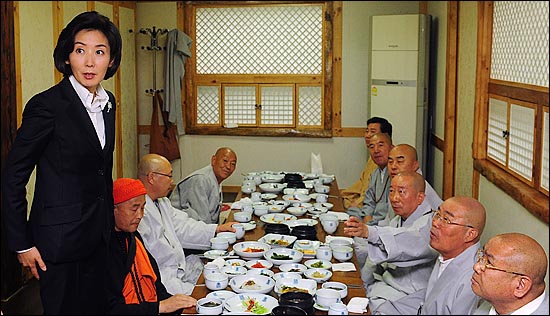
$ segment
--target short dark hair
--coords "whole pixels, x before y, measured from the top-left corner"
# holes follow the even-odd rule
[[[375,123],[379,123],[380,125],[380,131],[384,133],[387,133],[391,138],[392,134],[392,125],[387,119],[379,117],[372,117],[367,120],[367,126],[370,124]]]
[[[72,70],[70,65],[65,63],[69,58],[69,54],[73,51],[75,38],[76,34],[82,30],[97,30],[102,32],[107,38],[110,48],[110,61],[113,62],[106,72],[104,79],[110,79],[117,71],[121,61],[122,41],[118,28],[105,16],[100,14],[96,11],[89,11],[81,13],[72,19],[59,35],[58,41],[53,54],[55,67],[65,76],[72,75]]]

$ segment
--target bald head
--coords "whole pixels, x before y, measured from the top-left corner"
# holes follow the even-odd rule
[[[390,172],[391,177],[393,177],[398,173],[405,171],[410,171],[415,172],[418,170],[419,166],[418,158],[416,149],[414,147],[407,144],[399,144],[392,148],[389,153],[388,162],[388,168]]]
[[[544,284],[548,263],[547,255],[541,245],[534,239],[526,235],[519,233],[507,233],[505,234],[497,235],[490,239],[487,245],[497,244],[501,246],[499,250],[499,257],[506,261],[510,270],[519,272],[531,277],[534,285]]]
[[[481,236],[485,225],[486,212],[482,204],[474,198],[462,196],[456,196],[448,199],[443,202],[438,209],[438,211],[432,220],[432,226],[430,238],[430,246],[441,254],[445,260],[457,257],[465,250],[479,242]]]
[[[162,165],[171,164],[165,157],[157,154],[145,154],[141,159],[138,165],[138,175],[140,178],[145,177],[151,172],[158,172]]]
[[[462,212],[462,217],[464,218],[464,222],[472,226],[480,232],[476,241],[477,242],[482,234],[484,229],[486,218],[486,211],[483,205],[477,200],[471,197],[461,196],[455,196],[457,197],[452,197],[445,202],[450,201],[459,205],[459,208]]]
[[[230,148],[226,147],[218,148],[216,152],[212,157],[211,160],[211,165],[215,176],[219,184],[230,176],[231,176],[234,171],[236,167],[237,161],[237,156],[235,152]]]

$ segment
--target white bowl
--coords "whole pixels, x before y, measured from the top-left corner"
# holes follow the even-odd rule
[[[275,248],[277,249],[272,249],[265,252],[263,256],[266,260],[270,261],[275,265],[280,265],[286,263],[291,263],[300,262],[303,257],[303,253],[299,251],[293,249],[285,248]]]
[[[255,241],[243,241],[245,242],[240,242],[233,245],[233,249],[236,254],[244,258],[261,258],[265,252],[272,248],[267,244]]]
[[[261,242],[268,244],[273,248],[283,248],[288,247],[294,243],[297,239],[297,237],[296,236],[288,235],[284,235],[278,234],[270,233],[261,237],[258,241]]]
[[[339,292],[342,299],[343,299],[347,296],[348,292],[348,290],[347,285],[341,282],[337,282],[334,281],[330,282],[326,282],[322,284],[322,288],[333,289]]]
[[[246,212],[237,212],[233,214],[233,218],[237,221],[242,223],[251,221],[252,215],[253,214]]]
[[[224,309],[228,311],[228,314],[238,315],[249,314],[254,314],[250,312],[246,312],[249,302],[252,301],[257,305],[263,306],[265,309],[265,314],[270,314],[273,308],[279,305],[278,300],[272,296],[266,294],[256,293],[241,293],[227,299],[224,304]]]
[[[330,189],[330,187],[325,185],[316,185],[318,186],[314,186],[314,188],[315,192],[319,193],[323,193],[325,194],[329,193]]]
[[[275,273],[273,277],[272,278],[276,281],[283,278],[300,279],[302,279],[302,275],[300,273],[296,272],[278,272],[280,273]]]
[[[224,266],[238,266],[245,267],[246,263],[246,261],[241,259],[229,259],[225,260]]]
[[[255,270],[256,269],[271,269],[272,266],[273,268],[273,263],[267,260],[261,259],[255,259],[253,260],[247,261],[245,264],[245,266],[249,269]]]
[[[223,302],[221,299],[213,297],[206,297],[199,299],[197,302],[196,309],[198,314],[217,315],[221,314],[223,311]],[[204,304],[215,304],[212,306],[208,306]]]
[[[331,262],[327,260],[317,259],[311,259],[306,261],[305,260],[304,265],[307,267],[311,269],[330,269],[333,267],[332,266]]]
[[[247,271],[246,275],[261,275],[266,276],[271,278],[273,277],[275,273],[272,270],[268,269],[264,269],[254,268]]]
[[[260,216],[264,215],[268,214],[268,208],[270,208],[266,205],[255,205],[254,208],[254,214],[259,217],[262,217]]]
[[[328,209],[329,210],[331,210],[332,209],[334,205],[332,203],[326,202],[322,202],[324,203],[314,203],[314,207],[324,207]]]
[[[319,305],[324,308],[328,309],[330,305],[341,302],[340,292],[339,294],[338,291],[330,289],[326,289],[320,288],[322,289],[317,290],[315,297],[316,304]]]
[[[282,272],[294,272],[302,274],[304,272],[308,269],[305,265],[298,263],[287,263],[279,266],[279,270]]]
[[[292,207],[288,207],[287,210],[288,213],[296,216],[300,216],[304,215],[307,211],[307,209],[306,208],[291,206]]]
[[[326,175],[322,175],[318,178],[322,180],[323,184],[329,184],[333,182],[335,177],[333,176]]]
[[[353,248],[348,246],[334,246],[336,247],[332,247],[333,257],[339,261],[342,262],[348,261],[352,258],[353,254]]]
[[[308,212],[314,215],[320,215],[325,213],[329,211],[328,210],[326,207],[319,206],[315,206],[309,209],[308,208]]]
[[[236,276],[230,280],[229,284],[233,291],[237,293],[269,293],[273,289],[275,285],[275,281],[271,278],[266,276],[260,275],[244,275],[242,276]]]
[[[274,193],[278,194],[286,188],[286,184],[282,183],[276,183],[266,182],[268,183],[263,183],[259,185],[260,190],[263,192],[270,193]]]
[[[226,238],[228,240],[229,244],[234,244],[236,241],[236,233],[232,232],[221,232],[217,234],[217,238],[218,237]]]
[[[253,192],[255,192],[256,188],[255,187],[247,186],[242,186],[241,189],[242,193],[249,194]]]
[[[332,239],[334,240],[330,241],[329,246],[332,248],[341,246],[345,246],[352,247],[352,243],[348,240],[344,239]]]
[[[336,215],[332,214],[321,214],[320,216],[319,214],[319,219],[321,222],[321,223],[326,220],[338,221],[338,217]]]
[[[222,290],[226,288],[228,284],[229,278],[225,273],[217,272],[213,273],[211,273],[204,275],[205,283],[206,287],[211,290],[213,291],[218,290]]]
[[[309,189],[301,188],[286,188],[283,190],[283,194],[287,195],[300,194],[305,195],[309,194]]]
[[[263,174],[261,178],[262,182],[267,183],[277,183],[282,182],[283,178],[284,180],[284,175],[276,174]]]
[[[317,290],[317,284],[316,280],[308,279],[282,278],[277,280],[274,288],[274,292],[280,295],[287,292],[302,292],[306,291],[313,296],[314,296]]]
[[[248,272],[247,268],[243,266],[225,266],[221,268],[220,271],[221,272],[225,274],[231,279],[234,277],[244,275]]]
[[[277,205],[272,205],[268,206],[268,213],[278,213],[282,212],[285,208],[285,206],[280,204],[275,204]]]
[[[307,278],[315,280],[317,283],[321,283],[326,281],[329,280],[332,275],[332,271],[325,269],[321,269],[313,268],[305,271],[304,274]]]
[[[214,237],[210,239],[211,247],[211,249],[218,250],[225,250],[228,248],[229,244],[228,240],[226,238],[220,237]]]
[[[220,290],[209,293],[206,297],[209,298],[215,298],[219,299],[223,302],[231,297],[235,296],[237,294],[232,291],[226,290]]]
[[[302,202],[309,202],[311,199],[309,195],[299,194],[291,194],[287,195],[284,195],[282,199],[291,203]]]

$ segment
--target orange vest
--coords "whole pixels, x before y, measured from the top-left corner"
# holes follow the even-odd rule
[[[157,302],[157,297],[155,283],[157,278],[149,260],[147,253],[143,245],[139,239],[134,237],[136,242],[136,252],[134,260],[129,272],[125,279],[123,290],[123,295],[125,298],[126,304],[138,304],[144,301],[147,302]]]

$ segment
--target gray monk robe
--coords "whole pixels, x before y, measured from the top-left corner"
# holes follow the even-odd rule
[[[193,219],[202,221],[208,224],[218,224],[222,201],[223,201],[221,184],[220,186],[210,164],[194,172],[179,182],[176,186],[170,197],[172,205],[176,208],[186,212]]]
[[[422,204],[404,221],[398,214],[391,220],[388,226],[368,226],[369,233],[367,249],[369,259],[361,270],[362,279],[367,290],[371,312],[387,300],[394,300],[427,287],[429,277],[433,268],[434,261],[439,254],[429,246],[432,215],[430,206]]]
[[[438,277],[441,265],[441,260],[437,259],[430,277],[427,288],[408,295],[394,301],[388,301],[379,306],[377,310],[371,314],[394,315],[413,315],[418,313],[422,315],[465,315],[471,312],[473,306],[477,305],[479,298],[473,292],[471,288],[471,278],[473,271],[473,266],[476,261],[476,253],[480,246],[479,242],[464,251],[459,255],[453,259],[449,259],[448,265]]]

